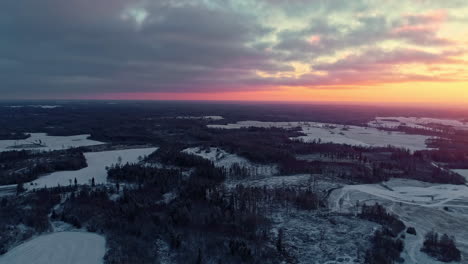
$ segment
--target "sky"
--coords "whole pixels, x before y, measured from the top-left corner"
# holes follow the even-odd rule
[[[286,101],[434,104],[463,105],[468,102],[468,1],[462,0],[177,0],[2,0],[0,4],[0,99],[96,99]]]

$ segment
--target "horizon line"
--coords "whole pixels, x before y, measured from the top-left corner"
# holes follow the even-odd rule
[[[60,102],[65,102],[69,101],[74,102],[87,102],[85,101],[94,102],[183,102],[206,103],[251,104],[285,104],[292,105],[297,104],[320,105],[327,105],[358,106],[390,107],[426,108],[433,107],[449,109],[468,110],[468,105],[461,103],[428,102],[388,102],[350,101],[338,101],[326,100],[322,101],[300,100],[237,100],[201,99],[154,99],[134,98],[128,99],[85,98],[12,98],[8,99],[0,99],[0,103],[19,102],[49,102],[53,101]]]

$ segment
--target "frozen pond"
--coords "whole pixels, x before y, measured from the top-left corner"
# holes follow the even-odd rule
[[[56,172],[43,176],[32,182],[34,184],[32,185],[28,183],[24,186],[29,189],[47,187],[55,187],[59,184],[62,186],[68,185],[72,182],[73,183],[76,177],[78,184],[89,184],[92,178],[94,178],[96,184],[105,183],[107,182],[107,175],[106,166],[118,163],[119,158],[123,165],[128,162],[130,163],[138,161],[139,157],[143,157],[150,154],[158,148],[143,148],[141,149],[130,149],[84,153],[88,166],[80,170],[74,171],[62,171]]]
[[[59,232],[46,235],[43,235],[28,241],[12,249],[4,255],[0,257],[0,264],[24,264],[28,263],[33,264],[102,264],[105,251],[105,238],[99,235],[93,233],[77,232]]]

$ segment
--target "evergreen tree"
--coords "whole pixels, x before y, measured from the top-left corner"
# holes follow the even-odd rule
[[[200,248],[198,251],[197,261],[196,259],[196,264],[202,264],[203,262],[203,258],[202,253]]]
[[[23,183],[18,183],[16,189],[16,194],[18,195],[24,192],[25,190]]]
[[[277,249],[279,252],[283,252],[284,248],[283,242],[284,238],[284,229],[282,228],[280,228],[278,232],[278,235],[276,245]]]

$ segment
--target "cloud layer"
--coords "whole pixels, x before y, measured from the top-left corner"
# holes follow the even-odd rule
[[[468,14],[467,1],[448,0],[442,1],[432,0],[392,1],[370,0],[288,1],[266,0],[71,0],[4,0],[0,5],[0,77],[2,81],[0,92],[7,98],[64,98],[119,93],[191,93],[271,90],[283,87],[346,89],[364,85],[378,88],[380,84],[419,81],[450,82],[468,81],[465,73],[467,40],[460,29],[468,24],[462,17]]]

